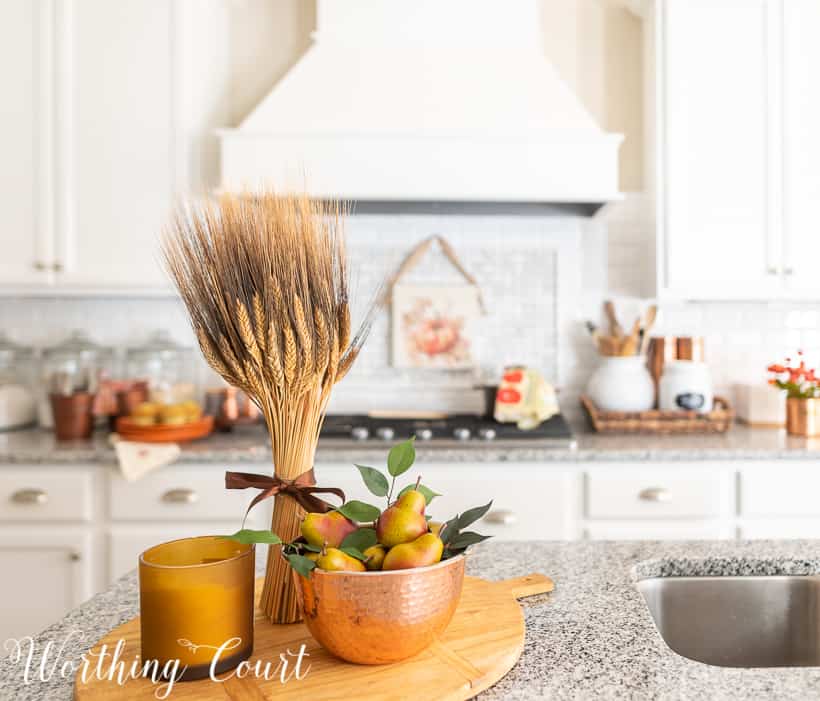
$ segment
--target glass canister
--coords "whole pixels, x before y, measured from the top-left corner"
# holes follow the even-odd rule
[[[39,418],[42,425],[50,427],[54,425],[50,398],[54,396],[66,398],[96,394],[101,381],[113,377],[115,367],[115,357],[113,349],[95,343],[82,331],[73,331],[66,340],[57,345],[43,350],[41,364],[42,395],[39,404]]]
[[[37,415],[35,384],[36,371],[34,350],[14,343],[0,331],[0,431],[10,430],[27,427],[35,423]]]
[[[196,399],[196,388],[193,376],[195,357],[193,350],[175,342],[166,331],[157,331],[149,339],[145,345],[126,349],[125,368],[127,380],[147,381],[149,390],[149,401],[162,404],[169,404]]]

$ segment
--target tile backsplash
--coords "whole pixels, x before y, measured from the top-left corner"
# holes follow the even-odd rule
[[[497,375],[502,365],[523,362],[537,367],[561,388],[561,403],[570,417],[579,415],[577,397],[598,360],[582,321],[599,316],[601,301],[608,295],[615,299],[627,323],[653,293],[654,253],[650,218],[643,199],[635,195],[592,220],[568,216],[358,215],[350,218],[348,232],[355,325],[380,283],[416,243],[433,234],[441,234],[454,246],[463,264],[479,281],[489,313],[478,322],[477,371],[404,370],[390,367],[390,311],[378,318],[366,347],[350,376],[335,391],[333,407],[337,410],[412,407],[456,410],[474,407],[477,396],[470,388]],[[728,393],[732,382],[765,382],[767,364],[803,348],[810,362],[820,362],[820,305],[792,303],[679,303],[662,305],[657,330],[671,334],[704,336],[717,392]],[[144,298],[0,298],[0,328],[17,341],[42,347],[61,341],[71,329],[84,329],[98,342],[120,348],[143,342],[156,329],[167,329],[178,342],[194,344],[183,307],[174,297]],[[404,279],[409,282],[450,284],[464,282],[435,246]],[[219,381],[202,361],[198,373],[202,385]]]

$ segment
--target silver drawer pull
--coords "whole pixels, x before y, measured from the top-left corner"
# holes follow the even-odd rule
[[[170,489],[161,496],[161,500],[166,503],[179,504],[193,504],[199,501],[199,495],[191,489],[186,488]]]
[[[49,499],[48,495],[44,490],[36,488],[28,488],[16,491],[11,495],[10,499],[13,503],[23,505],[43,505],[47,504]]]
[[[671,502],[671,494],[668,489],[659,487],[650,487],[639,492],[638,498],[645,501],[660,502]]]
[[[517,517],[514,512],[509,510],[499,509],[491,511],[482,519],[488,523],[504,525],[514,525],[517,521]]]

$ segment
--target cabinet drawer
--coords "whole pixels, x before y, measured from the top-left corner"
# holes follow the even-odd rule
[[[483,505],[492,500],[493,506],[486,516],[469,528],[500,540],[561,540],[575,537],[575,526],[579,513],[580,490],[575,472],[557,469],[545,470],[543,465],[523,463],[498,465],[427,464],[420,465],[398,479],[399,488],[413,482],[418,474],[422,475],[423,483],[441,494],[430,505],[426,512],[436,521],[444,521],[472,507]],[[385,508],[386,500],[369,494],[356,469],[349,466],[321,465],[317,468],[322,484],[342,487],[348,499],[357,499]]]
[[[0,474],[0,521],[24,522],[41,521],[90,521],[92,514],[92,487],[93,475],[90,470],[85,471],[50,468],[23,468],[23,469],[3,470]]]
[[[594,519],[679,518],[712,517],[730,513],[731,507],[731,475],[690,468],[686,466],[659,466],[655,469],[627,470],[611,468],[610,472],[592,472],[587,474],[586,485],[587,517]]]
[[[734,529],[730,521],[714,520],[687,520],[683,519],[651,520],[647,519],[636,522],[612,521],[597,521],[587,524],[584,530],[585,537],[590,540],[725,540],[734,538]]]
[[[165,469],[133,483],[128,482],[119,475],[112,473],[109,481],[110,517],[116,521],[206,521],[224,520],[239,525],[249,503],[258,492],[254,490],[226,490],[224,486],[224,471],[211,465],[199,468],[190,467]],[[255,506],[248,517],[248,525],[258,528],[270,527],[270,511],[273,500],[267,500]]]
[[[820,489],[820,472],[814,464],[791,466],[780,463],[762,468],[749,468],[742,471],[740,477],[740,513],[745,516],[820,516],[820,501],[817,494]]]

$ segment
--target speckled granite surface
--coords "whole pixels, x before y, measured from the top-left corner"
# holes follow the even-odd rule
[[[479,698],[488,700],[543,699],[805,699],[820,696],[820,668],[734,669],[709,666],[680,657],[664,644],[633,581],[648,576],[743,574],[820,574],[820,541],[758,541],[753,542],[613,543],[486,543],[469,555],[469,573],[496,580],[538,571],[550,574],[557,584],[554,593],[523,600],[527,630],[524,653],[509,674]],[[84,641],[76,640],[67,645],[64,654],[73,659],[93,641],[137,612],[136,578],[132,573],[37,637],[38,648],[50,639],[62,640],[70,630],[84,631]],[[0,660],[0,700],[71,699],[72,680],[53,679],[50,683],[23,685],[20,666]]]
[[[783,430],[752,429],[738,424],[729,433],[722,435],[663,436],[609,435],[585,432],[583,427],[577,429],[577,445],[576,449],[552,448],[536,445],[508,448],[489,443],[475,442],[466,447],[417,448],[421,460],[443,462],[568,462],[722,460],[758,460],[769,459],[812,460],[820,458],[820,439],[806,439],[787,436]],[[105,434],[97,434],[92,440],[67,443],[58,443],[51,432],[34,430],[0,433],[0,466],[12,464],[84,464],[114,461],[114,454]],[[266,434],[260,427],[250,427],[228,434],[216,434],[206,439],[185,445],[179,462],[189,463],[217,462],[231,464],[270,462],[270,454]],[[343,445],[320,443],[316,461],[350,463],[383,456],[384,446],[376,443]]]

